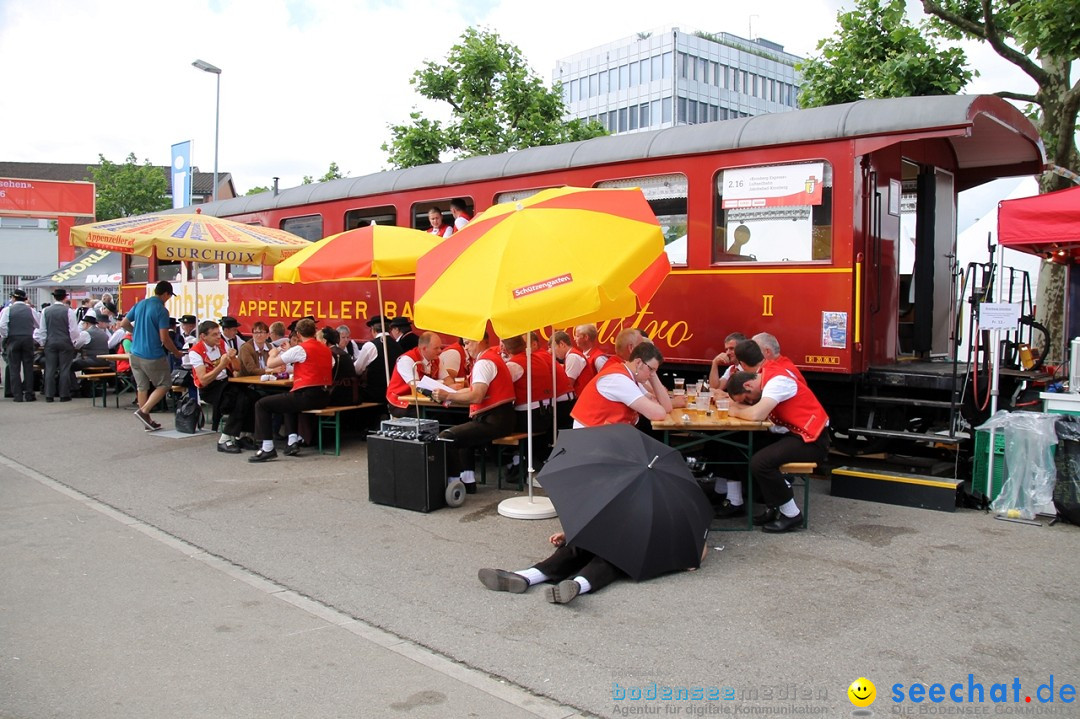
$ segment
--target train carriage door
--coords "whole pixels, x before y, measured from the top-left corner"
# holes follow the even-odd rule
[[[954,175],[944,169],[905,161],[903,165],[903,191],[900,204],[901,236],[898,250],[899,280],[899,352],[927,359],[933,356],[952,356],[950,337],[953,318],[953,271],[956,254],[956,200]]]

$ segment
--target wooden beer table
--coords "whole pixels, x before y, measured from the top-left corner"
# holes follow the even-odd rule
[[[746,527],[738,531],[753,531],[753,481],[749,466],[749,460],[753,453],[753,437],[756,432],[767,431],[772,426],[772,422],[746,420],[723,415],[716,410],[709,414],[703,411],[684,408],[678,408],[671,411],[666,419],[652,422],[653,430],[663,432],[663,442],[681,451],[702,447],[710,443],[717,443],[736,449],[745,460],[747,483],[746,505],[747,509]],[[740,462],[713,462],[713,464],[744,464]],[[724,528],[711,528],[711,531],[723,531]]]

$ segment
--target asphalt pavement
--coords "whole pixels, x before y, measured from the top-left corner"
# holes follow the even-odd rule
[[[515,521],[497,515],[498,502],[516,493],[484,486],[461,507],[423,514],[371,504],[367,499],[366,444],[354,435],[346,439],[341,456],[306,454],[262,464],[214,451],[214,435],[170,439],[144,432],[128,410],[94,408],[84,399],[65,404],[0,402],[0,717],[539,717],[738,714],[828,716],[971,713],[1080,716],[1061,687],[1077,684],[1080,654],[1075,639],[1080,529],[999,521],[978,511],[935,512],[829,497],[827,479],[814,482],[809,529],[784,535],[715,531],[703,569],[639,583],[623,581],[564,606],[548,604],[537,587],[521,596],[489,592],[475,578],[479,566],[524,568],[544,556],[558,520]],[[968,681],[986,686],[985,702],[914,702],[913,683],[968,686]],[[846,689],[860,676],[877,684],[877,699],[866,711],[853,706]],[[1018,679],[1022,688],[1018,702],[990,703],[991,686]],[[1045,703],[1037,688],[1052,681],[1057,700]]]

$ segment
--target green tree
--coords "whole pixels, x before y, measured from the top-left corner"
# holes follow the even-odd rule
[[[317,180],[319,182],[324,182],[337,179],[341,179],[348,176],[348,172],[343,174],[336,162],[332,161],[330,164],[327,172]],[[302,184],[311,184],[316,181],[309,175],[305,175],[302,180]]]
[[[100,165],[87,168],[91,178],[96,187],[96,219],[100,221],[160,211],[171,207],[171,200],[167,193],[168,186],[162,167],[151,165],[148,159],[141,165],[137,164],[135,153],[130,153],[123,164],[114,164],[99,153]]]
[[[249,196],[271,191],[271,188],[264,186],[257,186],[249,189],[245,194],[245,196]]]
[[[411,112],[409,124],[390,125],[391,141],[382,145],[392,166],[399,168],[439,162],[443,152],[459,158],[500,153],[513,150],[585,139],[607,134],[599,124],[564,119],[565,109],[560,86],[548,87],[529,67],[519,48],[502,40],[495,32],[469,28],[451,49],[444,64],[426,61],[423,68],[415,72],[410,82],[423,97],[448,104],[452,119],[445,123],[424,117],[419,111]]]
[[[834,36],[821,40],[817,46],[820,56],[806,60],[799,66],[804,78],[799,100],[802,107],[813,107],[851,102],[859,99],[909,96],[955,94],[961,90],[973,76],[965,67],[966,58],[962,50],[955,48],[941,48],[925,30],[912,24],[905,16],[905,0],[857,0],[855,9],[837,14],[838,29]]]

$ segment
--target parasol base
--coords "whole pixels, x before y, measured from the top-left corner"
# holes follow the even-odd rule
[[[550,499],[546,497],[536,496],[531,498],[527,496],[520,496],[504,500],[499,503],[498,510],[499,514],[508,518],[534,520],[555,518],[557,514]]]

